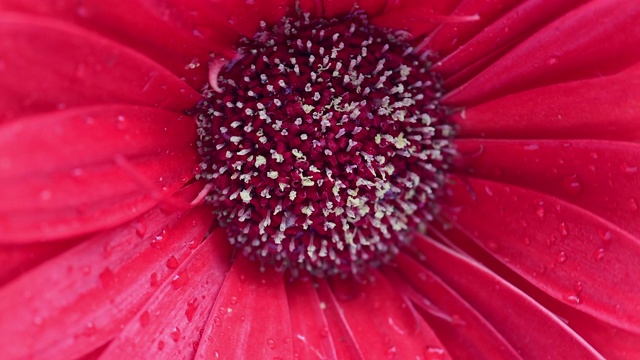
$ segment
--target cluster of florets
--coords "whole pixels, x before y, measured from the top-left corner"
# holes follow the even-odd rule
[[[438,83],[428,66],[400,36],[371,25],[364,14],[353,14],[339,20],[310,20],[306,17],[290,18],[269,29],[264,23],[255,37],[241,40],[236,58],[212,69],[211,85],[204,91],[206,99],[198,106],[199,150],[203,160],[199,176],[214,185],[207,199],[214,208],[220,224],[226,227],[229,239],[246,255],[279,267],[320,275],[357,272],[386,260],[409,238],[407,231],[431,218],[450,152],[451,127],[446,121],[447,116],[438,100],[441,94]]]

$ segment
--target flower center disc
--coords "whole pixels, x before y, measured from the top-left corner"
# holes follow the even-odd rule
[[[388,260],[409,237],[407,231],[432,218],[435,208],[435,199],[443,182],[450,145],[451,127],[447,122],[446,110],[439,103],[440,85],[428,66],[401,36],[369,24],[364,13],[355,13],[340,19],[311,20],[307,17],[288,18],[269,29],[265,23],[254,37],[241,39],[236,59],[216,68],[212,66],[212,84],[203,93],[206,99],[196,108],[200,140],[197,145],[203,160],[199,177],[207,180],[214,186],[206,200],[213,206],[220,224],[226,228],[229,238],[245,255],[297,274],[301,271],[317,275],[354,273]]]

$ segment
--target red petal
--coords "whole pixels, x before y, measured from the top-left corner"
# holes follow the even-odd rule
[[[387,0],[323,0],[324,8],[324,18],[332,18],[340,15],[344,15],[349,13],[356,9],[364,10],[369,16],[374,16],[382,12],[387,3]]]
[[[466,230],[472,238],[513,270],[548,294],[604,321],[627,330],[640,333],[640,305],[637,301],[640,297],[640,266],[637,260],[640,256],[640,241],[593,214],[553,197],[525,189],[482,180],[470,179],[469,183],[475,191],[474,201],[469,201],[465,188],[459,186],[452,191],[464,205],[449,214],[456,225]],[[487,219],[500,219],[499,226]],[[483,213],[487,218],[476,216]]]
[[[201,335],[227,271],[230,265],[231,249],[222,231],[218,230],[201,244],[196,243],[191,247],[200,245],[179,267],[169,281],[165,282],[155,294],[149,303],[144,307],[111,344],[100,359],[172,359],[193,358],[198,347]]]
[[[465,17],[471,17],[468,21],[444,23],[432,32],[424,41],[429,49],[437,53],[441,56],[446,55],[459,48],[471,38],[490,24],[497,18],[501,16],[523,1],[524,0],[500,0],[496,1],[476,0],[463,0],[451,14],[452,16]]]
[[[552,2],[545,0],[527,0],[488,26],[476,36],[433,67],[434,70],[448,78],[454,75],[457,79],[461,71],[475,63],[484,63],[482,69],[493,62],[487,61],[487,57],[495,58],[509,51],[520,42],[519,40],[527,38],[541,27],[554,20],[559,16],[574,8],[580,3],[584,3],[587,0],[556,0]]]
[[[164,66],[179,77],[184,77],[196,90],[206,83],[207,71],[206,65],[210,58],[209,53],[227,48],[237,40],[237,34],[211,14],[219,14],[218,7],[208,0],[192,0],[188,2],[177,0],[160,1],[156,0],[133,0],[124,2],[116,0],[87,0],[80,3],[76,1],[40,0],[6,0],[0,5],[1,9],[41,15],[54,18],[92,30],[143,53]],[[194,70],[188,64],[198,64]]]
[[[271,25],[277,23],[292,9],[292,1],[286,0],[279,0],[267,1],[253,0],[249,1],[245,0],[215,0],[215,11],[219,13],[218,18],[220,21],[216,25],[222,23],[243,35],[251,38],[259,29],[261,20]]]
[[[550,84],[586,78],[598,77],[615,73],[637,62],[640,58],[640,27],[637,22],[640,12],[640,2],[621,0],[595,0],[567,14],[541,30],[526,40],[487,69],[464,85],[445,96],[445,102],[454,105],[469,105],[508,94]]]
[[[200,96],[169,71],[145,57],[119,44],[82,29],[62,23],[26,15],[6,13],[0,15],[0,122],[25,115],[87,105],[113,103],[123,103],[163,108],[180,112],[195,105]],[[38,76],[32,76],[36,68]]]
[[[575,204],[615,224],[640,239],[640,167],[640,144],[591,140],[567,140],[563,141],[537,140],[460,140],[455,143],[462,154],[481,149],[480,153],[467,160],[464,166],[467,172],[473,176],[525,187],[551,195]]]
[[[406,255],[401,253],[395,262],[404,276],[419,293],[417,298],[413,299],[417,307],[421,307],[423,316],[442,341],[445,347],[455,359],[516,359],[520,357],[504,338],[481,316],[474,309],[437,277]],[[389,279],[395,284],[401,280],[393,276]]]
[[[131,219],[160,201],[164,193],[171,193],[191,178],[198,161],[197,153],[190,143],[195,140],[195,124],[192,118],[160,110],[127,106],[111,106],[79,109],[32,117],[0,126],[0,188],[12,191],[0,191],[0,240],[18,242],[62,238],[106,228]]]
[[[200,359],[241,359],[262,359],[278,357],[289,360],[293,356],[291,336],[291,325],[283,274],[268,266],[262,273],[257,263],[240,255],[235,260],[223,284],[206,326],[196,357]]]
[[[445,1],[441,0],[396,0],[388,2],[387,6],[382,14],[371,21],[377,26],[394,29],[402,29],[407,31],[414,37],[418,37],[422,35],[427,34],[440,25],[442,18],[450,14],[453,9],[457,6],[460,0],[449,0]]]
[[[355,340],[365,358],[388,357],[394,356],[401,359],[411,359],[427,356],[436,359],[450,359],[449,355],[440,341],[414,310],[410,303],[377,271],[373,271],[369,280],[365,283],[349,280],[334,280],[333,292],[352,332]]]
[[[152,210],[138,220],[97,236],[30,271],[0,290],[0,312],[4,318],[0,322],[0,345],[6,358],[15,359],[36,357],[42,359],[69,359],[82,355],[103,344],[120,332],[125,324],[134,316],[157,289],[157,285],[169,278],[175,267],[173,263],[179,264],[192,251],[188,243],[201,240],[212,222],[211,210],[207,208],[199,208],[187,214],[177,214],[169,218],[159,209]]]
[[[466,109],[454,119],[460,124],[459,137],[518,138],[546,138],[569,139],[583,138],[637,141],[640,137],[640,125],[637,120],[640,116],[640,66],[635,66],[617,75],[559,84],[535,89],[497,99],[490,102]]]
[[[315,290],[313,284],[309,281],[298,280],[287,284],[287,291],[291,322],[293,339],[293,351],[301,359],[336,359],[337,357],[329,331],[328,324],[321,307],[321,303]]]
[[[414,243],[420,250],[420,261],[458,294],[490,323],[513,347],[525,359],[547,358],[550,353],[559,358],[576,359],[601,358],[592,348],[552,314],[514,287],[472,260],[464,258],[418,234]]]
[[[84,240],[84,238],[58,242],[26,244],[22,245],[6,244],[0,244],[0,264],[3,264],[0,268],[0,286],[24,272],[48,259],[57,255]]]
[[[364,359],[362,352],[355,340],[352,332],[348,325],[343,313],[340,308],[329,286],[324,279],[317,283],[317,290],[318,296],[321,301],[321,307],[324,311],[325,317],[329,326],[329,330],[335,349],[337,355],[336,359]]]

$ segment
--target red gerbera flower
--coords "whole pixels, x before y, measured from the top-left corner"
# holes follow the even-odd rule
[[[103,1],[5,0],[0,6],[0,354],[3,359],[142,358],[320,358],[634,358],[640,356],[640,241],[638,180],[640,91],[640,3],[622,0],[424,1],[399,0],[335,1]]]

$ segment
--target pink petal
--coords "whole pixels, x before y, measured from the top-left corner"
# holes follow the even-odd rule
[[[396,0],[388,2],[387,6],[382,14],[372,20],[372,23],[378,26],[388,28],[405,30],[414,37],[419,37],[430,32],[441,24],[443,18],[450,14],[460,1],[458,0]]]
[[[472,176],[525,187],[551,195],[577,205],[611,222],[635,237],[640,238],[640,166],[640,144],[593,140],[566,140],[562,141],[546,140],[468,140],[456,141],[460,153],[476,152],[481,149],[480,153],[465,160],[464,168]]]
[[[637,261],[640,256],[640,241],[614,225],[582,209],[567,203],[557,198],[521,188],[483,180],[469,179],[469,184],[474,190],[474,201],[464,200],[469,196],[461,185],[451,190],[462,198],[454,203],[465,203],[453,213],[449,213],[453,222],[469,233],[474,240],[516,272],[548,294],[604,321],[627,330],[640,333],[640,304],[636,299],[640,298],[640,267]],[[491,221],[486,218],[500,219],[500,227]],[[476,216],[483,213],[487,218]],[[609,279],[616,279],[615,283]]]
[[[192,247],[198,247],[192,254],[187,257],[172,276],[162,285],[152,298],[111,344],[100,359],[138,359],[149,358],[158,359],[162,358],[171,359],[193,358],[198,347],[201,335],[227,271],[230,265],[231,249],[221,228],[200,244],[194,242]]]
[[[423,316],[436,333],[453,358],[458,359],[516,359],[520,357],[504,338],[466,302],[437,277],[402,252],[394,262],[402,273],[410,283],[417,295],[413,300],[417,307],[422,309]],[[396,275],[389,278],[394,284],[401,283],[403,279]]]
[[[325,280],[320,280],[317,284],[317,290],[318,296],[321,301],[320,303],[325,315],[334,347],[337,355],[336,359],[364,359],[363,353],[356,342],[353,333],[350,328],[338,303],[333,294],[331,289]]]
[[[56,242],[25,244],[18,245],[14,244],[0,244],[0,264],[3,264],[0,268],[0,286],[4,285],[5,283],[46,260],[57,255],[86,239],[84,238]]]
[[[539,138],[575,139],[580,138],[636,141],[640,136],[640,125],[637,120],[640,116],[640,66],[635,66],[616,75],[553,85],[534,89],[500,98],[490,102],[466,109],[455,118],[460,125],[459,137],[518,138]]]
[[[123,2],[116,0],[90,0],[79,3],[75,1],[41,0],[6,0],[0,5],[0,9],[33,14],[54,18],[92,30],[120,43],[137,50],[161,64],[179,77],[185,78],[194,88],[199,89],[206,81],[206,65],[209,60],[209,53],[222,51],[236,42],[238,35],[224,22],[220,22],[213,16],[221,13],[209,0],[191,0],[187,2],[176,0],[161,1],[157,0],[135,0]],[[188,64],[197,65],[195,69]]]
[[[578,359],[586,359],[601,358],[601,356],[550,312],[501,278],[472,260],[465,258],[418,234],[414,243],[420,250],[420,262],[443,281],[458,294],[493,326],[524,359],[545,358],[552,354],[557,358]]]
[[[371,276],[365,283],[352,280],[334,279],[333,292],[340,308],[352,332],[353,337],[365,358],[388,357],[394,356],[401,359],[411,359],[427,356],[434,358],[449,359],[450,357],[437,337],[424,321],[415,311],[409,302],[377,271],[372,271]]]
[[[521,43],[490,67],[464,85],[450,92],[444,99],[449,104],[467,106],[508,94],[550,84],[605,75],[613,74],[637,62],[640,58],[640,47],[636,46],[640,39],[640,28],[637,24],[637,20],[640,15],[640,2],[621,0],[594,0],[558,19]]]
[[[239,255],[235,260],[223,284],[208,321],[196,355],[197,359],[241,359],[262,359],[279,357],[283,359],[292,358],[291,325],[287,297],[282,274],[267,266],[262,273],[257,263]]]
[[[32,270],[0,289],[0,312],[4,318],[0,322],[0,344],[5,358],[69,359],[85,354],[113,338],[157,290],[157,286],[170,277],[174,270],[192,251],[191,243],[200,241],[211,224],[212,216],[210,209],[202,208],[169,217],[161,210],[156,208],[135,221],[96,236],[72,249]]]
[[[155,109],[126,106],[102,106],[89,108],[82,108],[32,117],[0,126],[0,188],[12,191],[0,191],[0,240],[7,242],[19,242],[63,238],[106,228],[129,220],[158,203],[166,193],[170,194],[191,178],[198,161],[198,154],[191,144],[195,139],[195,122],[189,117]]]
[[[293,352],[301,359],[336,359],[337,357],[322,306],[314,287],[311,281],[297,280],[287,284],[287,292],[291,323],[293,340]]]
[[[463,0],[450,15],[455,16],[466,16],[470,18],[467,22],[444,23],[432,32],[424,41],[428,49],[436,52],[441,56],[446,55],[459,48],[475,35],[489,25],[497,18],[501,16],[523,1],[524,0],[501,0],[497,1],[475,0]]]
[[[523,2],[485,28],[476,36],[435,65],[433,69],[448,78],[455,75],[458,79],[461,71],[475,63],[483,63],[482,70],[493,62],[487,59],[494,59],[507,52],[520,43],[521,39],[528,37],[540,28],[580,4],[587,0],[556,0],[552,2],[545,0],[529,0]],[[478,74],[477,70],[473,75]]]
[[[95,34],[68,24],[21,14],[5,13],[0,15],[0,122],[31,114],[87,105],[117,103],[158,107],[179,112],[194,106],[200,96],[166,69],[126,47]],[[38,76],[32,76],[36,68]]]

